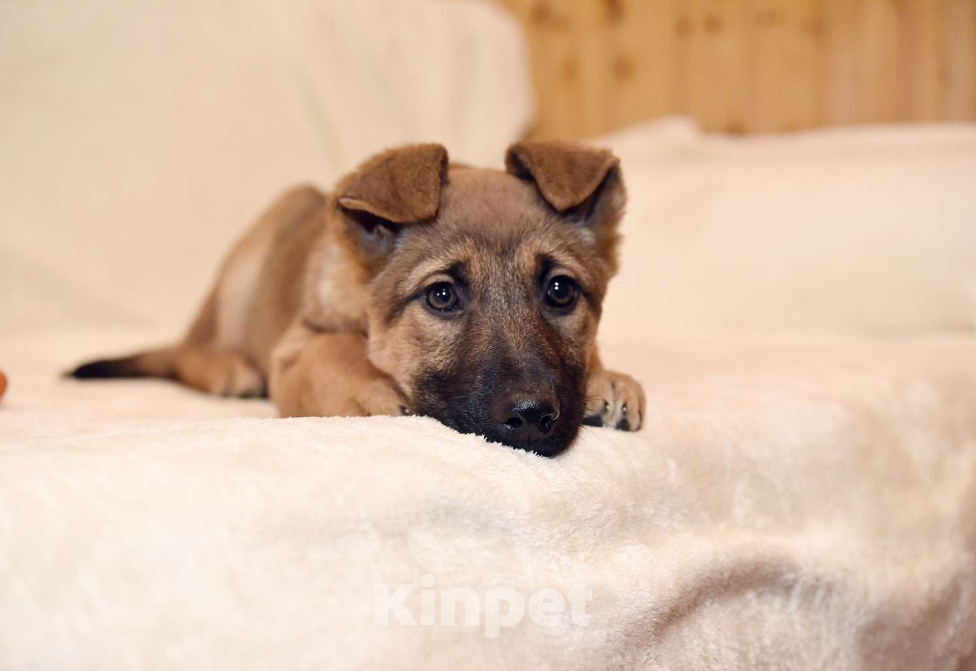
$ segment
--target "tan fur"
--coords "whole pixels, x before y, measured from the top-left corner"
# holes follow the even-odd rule
[[[524,355],[555,356],[586,371],[587,412],[615,426],[624,418],[634,430],[641,425],[644,400],[640,386],[627,376],[603,370],[594,343],[603,296],[616,267],[617,223],[622,213],[624,194],[617,161],[610,153],[566,143],[517,143],[506,154],[507,172],[447,165],[447,152],[438,145],[416,145],[393,150],[372,158],[340,182],[328,198],[310,186],[289,191],[270,207],[227,256],[213,290],[183,342],[170,348],[122,360],[130,372],[168,377],[205,392],[245,397],[267,390],[283,415],[367,415],[407,413],[414,405],[417,379],[456,367],[460,357],[486,357],[501,337],[517,368]],[[483,296],[481,320],[460,333],[458,321],[434,317],[416,296],[460,264]],[[551,323],[539,315],[532,292],[541,258],[551,259],[550,276],[569,275],[587,290],[575,311]],[[539,338],[540,328],[561,344],[559,352],[549,352]],[[566,218],[571,215],[591,223],[576,225]]]

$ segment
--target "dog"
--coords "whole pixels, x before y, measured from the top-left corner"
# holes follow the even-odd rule
[[[459,431],[547,456],[559,453],[573,442],[583,424],[635,431],[643,422],[644,393],[634,378],[603,368],[594,340],[608,283],[617,270],[618,225],[627,199],[619,162],[611,152],[571,142],[523,142],[508,147],[504,171],[449,163],[447,149],[435,143],[396,148],[368,159],[326,195],[309,185],[293,189],[276,201],[231,250],[212,290],[182,342],[153,351],[83,364],[69,374],[75,378],[166,377],[203,392],[233,397],[270,396],[282,416],[361,416],[415,414],[429,416]]]

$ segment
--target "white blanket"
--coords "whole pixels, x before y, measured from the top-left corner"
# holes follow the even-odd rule
[[[456,433],[428,419],[274,419],[266,402],[219,400],[158,381],[83,383],[56,380],[54,373],[80,353],[136,342],[133,334],[106,332],[4,340],[0,345],[12,380],[0,419],[0,669],[325,669],[388,668],[417,669],[953,669],[971,650],[976,629],[976,344],[967,338],[932,338],[891,345],[859,343],[614,343],[607,354],[641,378],[649,397],[645,429],[637,434],[586,428],[575,446],[557,459],[545,459]],[[472,589],[472,624],[459,603],[455,625],[443,624],[442,589]],[[431,625],[423,625],[425,586],[434,597]]]

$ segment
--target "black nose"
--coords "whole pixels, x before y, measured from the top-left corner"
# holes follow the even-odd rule
[[[559,412],[554,399],[546,395],[522,394],[504,395],[496,400],[492,409],[492,419],[512,442],[521,443],[540,440],[548,436],[558,418]]]

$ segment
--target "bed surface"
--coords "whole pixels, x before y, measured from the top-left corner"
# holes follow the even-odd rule
[[[626,363],[648,391],[646,428],[635,435],[588,427],[567,454],[549,460],[459,434],[428,419],[275,419],[267,402],[213,399],[158,381],[79,383],[55,376],[80,353],[139,341],[145,334],[107,330],[2,341],[12,384],[0,420],[0,668],[265,668],[271,659],[291,668],[381,668],[396,658],[398,668],[643,668],[952,669],[970,650],[976,625],[976,523],[976,343],[966,336],[929,337],[887,344],[831,339],[614,343],[605,348],[612,364]],[[420,579],[433,575],[433,589],[469,588],[479,595],[480,623],[439,626],[375,625],[374,585],[415,584],[403,606],[420,622]],[[586,586],[588,623],[574,624],[569,606],[550,628],[525,618],[486,638],[488,590],[504,586],[529,599],[539,589],[552,588],[568,600],[574,585]]]

